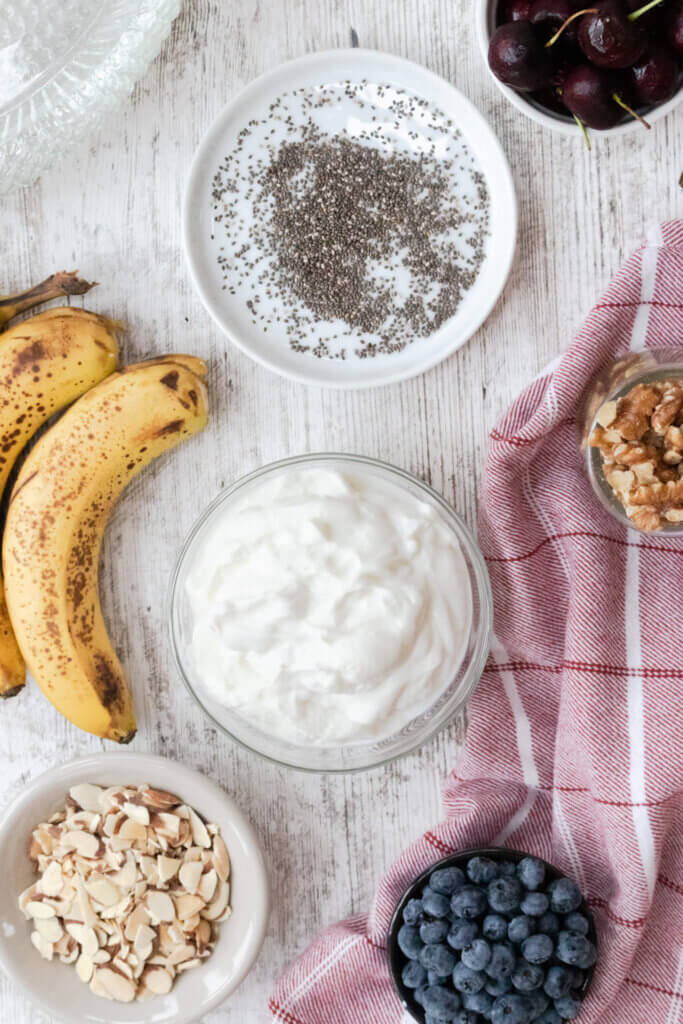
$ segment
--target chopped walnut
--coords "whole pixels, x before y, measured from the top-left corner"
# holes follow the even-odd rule
[[[601,452],[605,478],[637,529],[648,531],[659,530],[665,525],[683,523],[683,380],[662,380],[637,384],[618,400],[605,402],[596,415],[596,424],[589,438],[589,444]]]

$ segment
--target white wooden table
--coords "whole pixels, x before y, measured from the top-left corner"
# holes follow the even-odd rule
[[[678,186],[683,148],[683,116],[674,113],[653,128],[614,141],[596,139],[592,150],[533,125],[502,98],[488,78],[474,39],[471,2],[460,0],[210,0],[187,0],[168,41],[126,108],[36,185],[0,203],[2,222],[0,292],[18,288],[57,269],[77,268],[100,283],[87,305],[125,320],[130,328],[122,354],[127,361],[167,351],[193,351],[210,361],[213,416],[205,433],[137,478],[115,511],[103,550],[102,599],[112,637],[134,683],[140,726],[135,747],[185,761],[219,780],[250,815],[264,842],[272,874],[275,901],[267,941],[256,967],[230,1001],[204,1020],[209,1024],[253,1024],[267,1019],[266,1004],[274,978],[323,926],[367,906],[377,880],[406,843],[440,816],[439,790],[457,750],[453,728],[395,766],[345,778],[306,776],[269,765],[220,737],[185,695],[172,665],[166,629],[166,593],[169,574],[183,537],[202,508],[225,483],[264,463],[287,455],[324,449],[364,453],[394,462],[431,482],[473,525],[487,434],[511,398],[568,342],[600,291],[651,222],[683,213],[683,193]],[[458,354],[431,372],[402,385],[357,393],[324,392],[288,383],[261,369],[228,345],[208,318],[190,284],[180,248],[180,200],[192,153],[222,105],[255,76],[284,60],[318,49],[348,45],[350,25],[356,28],[361,44],[411,58],[449,79],[477,105],[498,132],[513,167],[520,203],[520,239],[515,265],[503,297],[483,328]],[[28,780],[53,765],[105,745],[69,726],[34,688],[0,708],[2,805]],[[0,1018],[4,1024],[47,1024],[4,980],[0,984]]]

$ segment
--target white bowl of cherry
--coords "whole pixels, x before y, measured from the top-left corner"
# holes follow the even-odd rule
[[[531,119],[565,135],[584,135],[590,148],[590,133],[613,136],[646,129],[667,114],[683,99],[683,0],[565,0],[479,0],[477,28],[481,51],[494,82],[511,103]]]

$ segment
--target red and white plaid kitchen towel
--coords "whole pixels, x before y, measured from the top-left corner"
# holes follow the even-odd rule
[[[476,845],[507,845],[533,852],[557,865],[580,885],[596,915],[600,947],[598,969],[580,1018],[584,1024],[677,1024],[683,1017],[683,540],[626,532],[600,507],[583,471],[575,416],[583,393],[600,368],[625,350],[683,345],[683,220],[666,223],[628,259],[561,360],[524,392],[493,433],[481,503],[480,538],[493,586],[496,636],[492,653],[471,705],[466,746],[444,789],[445,820],[412,845],[382,880],[370,912],[328,929],[288,970],[268,1004],[274,1019],[282,1024],[399,1024],[404,1016],[388,975],[385,942],[394,906],[413,877],[443,855]]]

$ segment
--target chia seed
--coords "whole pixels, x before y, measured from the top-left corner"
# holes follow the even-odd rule
[[[284,333],[292,350],[324,358],[365,358],[400,351],[416,338],[428,338],[453,316],[476,279],[485,258],[489,229],[489,197],[486,182],[461,133],[444,114],[421,98],[391,86],[346,82],[285,92],[272,103],[263,119],[253,119],[238,133],[236,145],[214,174],[212,191],[213,233],[222,240],[217,257],[225,291],[243,300],[253,325],[280,336]],[[245,201],[250,212],[247,220],[243,214]]]

